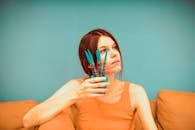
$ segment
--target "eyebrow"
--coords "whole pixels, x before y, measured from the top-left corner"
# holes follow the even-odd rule
[[[107,48],[107,46],[102,46],[97,49]]]
[[[105,48],[109,47],[104,45],[98,48],[99,49]],[[114,43],[113,42],[112,46],[116,46],[118,44]]]

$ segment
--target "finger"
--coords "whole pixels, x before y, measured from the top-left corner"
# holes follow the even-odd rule
[[[106,90],[101,90],[103,89],[96,91],[98,90],[94,90],[90,89],[92,90],[89,89],[78,93],[77,93],[79,97],[79,98],[88,97],[94,97],[101,96],[105,96],[106,92]]]
[[[97,88],[106,87],[110,84],[107,82],[98,82],[100,83],[95,83],[90,85],[91,88]]]
[[[108,91],[107,88],[90,88],[86,90],[88,94],[89,93],[106,93]]]
[[[87,79],[88,82],[93,83],[101,82],[106,80],[106,78],[104,77],[93,77],[95,78],[91,78]]]
[[[91,97],[96,97],[105,96],[105,93],[90,93],[86,96]]]

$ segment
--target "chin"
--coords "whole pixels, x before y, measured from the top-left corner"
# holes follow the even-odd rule
[[[113,68],[113,69],[106,72],[108,74],[113,73],[117,73],[121,71],[121,67],[117,67]]]
[[[117,67],[119,68],[116,68],[116,73],[120,72],[121,71],[121,67]]]

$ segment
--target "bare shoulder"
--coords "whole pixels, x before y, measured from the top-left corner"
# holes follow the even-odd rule
[[[72,79],[67,82],[67,83],[74,84],[79,84],[85,79],[83,78],[79,78],[75,79]]]
[[[80,85],[84,79],[85,78],[80,78],[78,79],[72,79],[68,81],[63,85],[53,94],[51,98],[61,95],[66,92],[68,92],[72,90]]]
[[[146,93],[144,87],[140,85],[132,83],[130,83],[129,89],[129,93],[132,105],[135,107],[137,104],[139,102],[146,97]]]
[[[130,84],[130,91],[129,89],[130,94],[131,94],[135,95],[133,96],[138,95],[142,93],[145,93],[145,88],[144,90],[143,86],[137,84],[131,83]]]
[[[68,87],[78,85],[82,83],[83,82],[85,78],[79,78],[75,79],[72,79],[67,82],[63,85],[63,87],[70,86]]]

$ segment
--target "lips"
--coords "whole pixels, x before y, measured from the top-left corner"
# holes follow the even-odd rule
[[[112,64],[120,63],[120,60],[116,60],[111,63]]]

